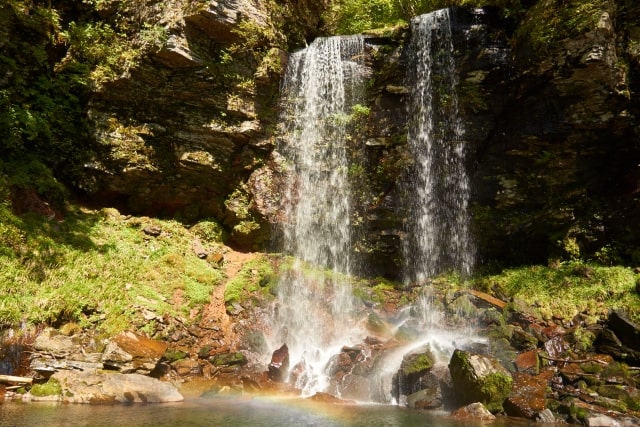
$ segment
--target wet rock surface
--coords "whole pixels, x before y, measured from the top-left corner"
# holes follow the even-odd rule
[[[105,367],[118,370],[123,373],[139,373],[145,375],[150,374],[156,367],[159,361],[163,356],[168,346],[166,343],[138,335],[132,332],[124,332],[112,338],[108,343],[101,356],[101,360]]]

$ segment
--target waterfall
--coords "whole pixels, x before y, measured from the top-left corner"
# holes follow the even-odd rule
[[[370,319],[353,297],[349,276],[354,269],[352,256],[352,191],[349,180],[350,158],[354,147],[348,148],[348,124],[354,106],[363,100],[365,67],[361,59],[364,55],[364,39],[359,36],[318,38],[305,49],[291,55],[282,87],[282,108],[276,158],[285,177],[283,186],[281,248],[287,259],[283,261],[272,322],[271,344],[274,349],[286,343],[292,367],[289,380],[307,396],[320,391],[380,402],[391,402],[391,380],[407,350],[426,344],[447,359],[456,345],[470,337],[461,331],[447,331],[440,327],[437,310],[430,309],[429,286],[421,286],[425,293],[416,310],[408,307],[382,326],[388,340],[399,328],[416,333],[417,341],[383,350],[366,343],[366,324]],[[401,183],[406,217],[403,248],[405,283],[424,285],[436,275],[450,270],[468,276],[473,266],[473,246],[469,237],[468,208],[469,184],[465,169],[464,129],[458,112],[457,85],[449,11],[442,10],[415,18],[411,22],[412,37],[408,50],[407,86],[412,89],[407,97],[408,152],[413,161]],[[341,357],[349,357],[345,351],[359,354],[365,361],[371,356],[371,366],[333,378],[331,374],[340,369]]]
[[[408,74],[408,85],[411,89],[408,105],[408,145],[414,162],[409,170],[404,184],[407,206],[406,237],[404,242],[405,268],[405,280],[409,283],[423,284],[438,274],[450,271],[466,276],[472,271],[474,252],[469,230],[468,198],[470,190],[465,165],[464,127],[459,115],[456,88],[457,84],[450,14],[448,8],[413,18],[411,25],[412,34],[409,51],[413,64]]]
[[[296,378],[298,387],[306,394],[323,390],[326,385],[323,370],[330,356],[336,353],[354,331],[350,321],[354,308],[354,302],[348,279],[351,269],[350,248],[351,243],[350,224],[351,207],[345,130],[352,107],[359,99],[359,90],[362,86],[362,65],[358,61],[364,50],[363,38],[358,36],[318,38],[311,45],[290,57],[282,89],[284,97],[281,125],[282,137],[277,150],[283,157],[284,168],[287,176],[284,201],[283,252],[292,256],[292,264],[282,276],[278,285],[278,302],[274,328],[278,333],[279,342],[287,344],[292,364],[303,361],[295,371],[304,373]]]

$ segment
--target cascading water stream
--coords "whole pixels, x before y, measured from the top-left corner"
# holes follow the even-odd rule
[[[469,214],[468,210],[469,182],[465,166],[464,128],[458,110],[457,85],[450,13],[448,8],[413,18],[411,25],[412,35],[409,51],[415,62],[408,75],[408,82],[411,89],[408,107],[409,118],[408,144],[414,163],[408,172],[404,185],[405,191],[412,197],[406,197],[407,209],[406,238],[404,242],[405,282],[422,286],[425,292],[422,302],[423,317],[427,324],[438,324],[440,314],[430,307],[429,286],[424,286],[436,275],[450,271],[465,276],[469,275],[473,267],[474,251],[469,229]]]
[[[362,85],[361,65],[356,59],[363,54],[364,42],[360,36],[341,37],[319,38],[308,47],[290,57],[283,85],[285,103],[281,121],[283,140],[278,149],[285,160],[285,167],[288,178],[285,191],[283,240],[284,252],[293,257],[293,265],[282,277],[279,284],[277,313],[275,329],[279,332],[279,341],[287,344],[291,362],[304,361],[304,374],[297,378],[297,386],[307,395],[326,387],[323,370],[330,356],[338,352],[354,331],[349,320],[354,310],[354,302],[347,278],[351,271],[350,246],[350,194],[345,133],[346,119],[358,97],[358,92]]]
[[[413,310],[415,314],[407,318],[407,325],[421,334],[412,344],[400,349],[402,354],[428,347],[436,359],[435,364],[446,371],[446,364],[454,350],[471,342],[481,341],[466,328],[446,328],[444,311],[434,306],[430,281],[440,274],[450,272],[468,277],[473,267],[474,251],[469,228],[468,202],[470,187],[465,165],[464,128],[458,110],[457,86],[450,9],[444,9],[413,18],[411,22],[411,39],[408,50],[409,68],[405,84],[410,88],[407,107],[408,125],[407,144],[413,162],[401,184],[404,197],[406,218],[403,248],[405,285],[419,285],[422,292]],[[396,368],[402,359],[399,351],[395,356]]]
[[[330,369],[335,368],[344,345],[366,358],[375,356],[364,344],[367,332],[358,326],[360,319],[365,318],[363,307],[358,306],[350,288],[348,277],[352,270],[351,201],[346,125],[353,106],[359,102],[365,75],[360,59],[364,54],[364,39],[358,36],[318,38],[308,48],[291,55],[283,85],[283,108],[278,149],[286,179],[283,208],[282,251],[293,260],[280,278],[273,327],[272,347],[286,343],[292,367],[290,381],[307,396],[319,391],[351,392],[349,384],[331,384]],[[429,280],[447,270],[468,276],[473,266],[473,246],[469,237],[468,210],[469,183],[465,168],[464,130],[458,112],[457,87],[449,10],[442,10],[412,19],[407,86],[411,89],[408,99],[408,149],[413,162],[402,183],[407,221],[403,246],[405,283],[420,285],[425,293],[418,306],[395,315],[396,328],[407,327],[420,337],[404,347],[393,344],[376,355],[382,362],[373,364],[366,376],[352,375],[351,385],[359,384],[355,399],[383,402],[392,402],[392,380],[405,354],[426,344],[436,353],[439,363],[444,365],[457,345],[472,338],[463,331],[444,330],[440,322],[442,315],[430,307]],[[395,333],[389,330],[385,340]]]

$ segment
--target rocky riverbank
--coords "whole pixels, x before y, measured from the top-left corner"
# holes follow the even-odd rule
[[[380,286],[367,286],[361,290],[368,309],[359,316],[369,334],[361,343],[348,343],[329,362],[330,387],[313,398],[344,403],[366,399],[406,406],[420,410],[444,410],[459,418],[490,419],[506,416],[546,422],[564,422],[587,425],[640,425],[640,349],[637,338],[640,328],[621,310],[610,310],[604,317],[583,311],[568,319],[559,315],[543,319],[536,308],[518,299],[504,300],[493,295],[443,282],[433,285],[438,290],[432,306],[441,316],[438,333],[445,333],[451,347],[443,349],[439,341],[426,339],[435,332],[418,329],[419,318],[407,313],[420,290],[384,288],[384,299],[379,298]],[[105,338],[72,324],[39,330],[4,332],[1,367],[16,366],[12,374],[29,378],[33,384],[5,381],[1,387],[3,399],[42,400],[95,404],[168,402],[182,400],[180,390],[198,382],[202,394],[298,394],[295,381],[304,376],[305,365],[290,359],[285,345],[272,354],[264,339],[269,333],[266,319],[272,303],[259,289],[245,293],[243,298],[227,306],[219,294],[214,293],[199,322],[186,326],[178,318],[160,317],[147,310],[142,314],[156,331],[154,340],[140,329]],[[226,266],[231,283],[260,254],[227,254]],[[390,377],[380,373],[395,369]],[[273,257],[274,269],[279,261]]]

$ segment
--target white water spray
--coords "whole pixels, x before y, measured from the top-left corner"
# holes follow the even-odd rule
[[[355,307],[348,279],[351,266],[350,252],[351,238],[350,230],[351,198],[349,182],[345,130],[346,121],[362,87],[361,65],[357,60],[363,56],[364,43],[360,36],[317,38],[308,48],[292,55],[289,61],[283,87],[285,99],[282,120],[283,141],[278,149],[285,159],[288,177],[285,191],[283,244],[285,253],[293,257],[293,264],[281,278],[278,288],[278,303],[275,329],[279,332],[278,340],[287,344],[292,365],[304,360],[305,373],[296,380],[304,395],[321,391],[327,386],[323,371],[330,357],[339,352],[341,346],[349,343],[349,337],[360,332],[354,327],[352,317]]]
[[[357,324],[362,312],[354,300],[348,279],[351,272],[351,191],[348,178],[348,161],[345,125],[352,108],[358,101],[363,82],[362,64],[357,59],[363,56],[363,38],[353,37],[318,38],[306,49],[291,56],[283,85],[282,139],[278,147],[287,177],[283,207],[283,252],[291,257],[291,266],[287,267],[280,278],[272,344],[276,347],[287,344],[292,365],[302,362],[305,369],[293,369],[295,384],[306,397],[318,391],[327,391],[331,381],[326,371],[342,347],[363,344],[366,333]],[[411,59],[407,83],[411,90],[408,101],[408,146],[414,162],[403,183],[407,217],[404,250],[406,283],[425,285],[437,274],[447,271],[468,275],[473,267],[474,250],[469,236],[468,209],[469,183],[465,168],[464,130],[458,114],[457,86],[449,10],[442,10],[415,18],[412,22]],[[391,402],[390,381],[407,351],[427,344],[441,357],[440,364],[446,361],[458,344],[473,339],[464,331],[445,330],[442,326],[443,313],[431,307],[430,286],[422,286],[424,297],[396,324],[418,333],[419,337],[412,344],[389,351],[370,377],[360,381],[370,381],[368,399],[380,402]]]

